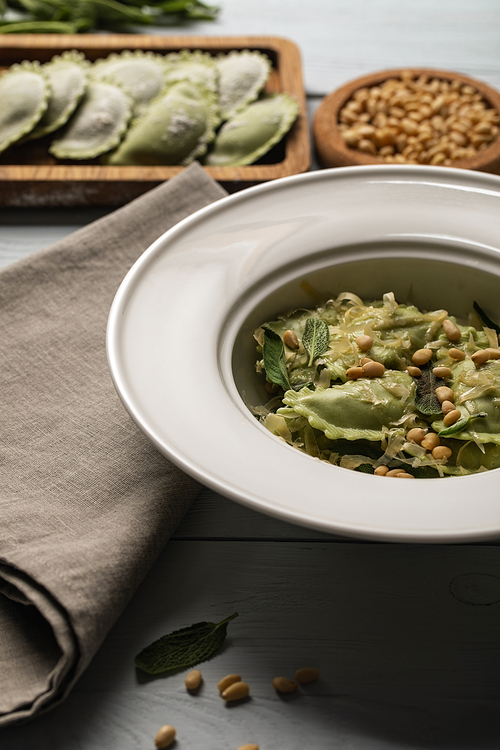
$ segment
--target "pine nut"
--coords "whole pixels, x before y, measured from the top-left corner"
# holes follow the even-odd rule
[[[412,366],[411,365],[407,367],[407,371],[410,376],[415,377],[420,377],[422,374],[420,367]]]
[[[495,360],[500,359],[500,349],[490,348],[487,349],[487,350],[490,356],[488,357],[492,360]]]
[[[320,676],[320,672],[318,669],[310,667],[304,667],[297,670],[294,675],[296,681],[300,684],[309,684],[317,680]]]
[[[421,442],[422,447],[423,447],[427,450],[431,451],[440,444],[440,440],[439,436],[435,433],[429,432]]]
[[[382,363],[374,361],[370,361],[363,365],[362,369],[364,377],[372,378],[384,376],[383,375],[385,371],[385,367]]]
[[[176,736],[176,732],[175,728],[169,725],[163,725],[158,731],[155,737],[155,746],[159,749],[157,750],[162,750],[170,746],[174,740]]]
[[[259,750],[259,745],[252,743],[248,743],[250,744],[246,744],[241,746],[236,750]]]
[[[417,350],[413,355],[412,360],[413,363],[418,366],[426,364],[431,358],[433,354],[432,350],[425,348]]]
[[[447,414],[452,411],[455,410],[455,404],[450,401],[447,400],[443,401],[441,405],[441,409],[443,414]]]
[[[476,155],[496,137],[497,131],[491,125],[499,121],[498,111],[484,100],[482,94],[469,86],[462,86],[458,80],[425,79],[421,76],[415,79],[408,73],[397,78],[391,78],[372,88],[365,87],[355,92],[339,113],[339,122],[347,126],[346,143],[352,148],[356,148],[391,163],[415,162],[420,163],[447,164]],[[432,154],[413,149],[403,154],[403,150],[411,143],[410,139],[422,131],[422,127],[426,127],[425,138],[437,144],[437,137],[443,136],[441,147]],[[368,127],[358,137],[357,142],[351,133],[360,125]],[[396,148],[394,153],[382,152],[381,148],[390,144]],[[394,129],[390,139],[381,132],[388,126]],[[472,154],[460,152],[465,146],[472,148]],[[373,132],[368,128],[376,128],[377,132]]]
[[[229,702],[243,699],[249,695],[249,687],[247,683],[242,681],[233,683],[222,692],[222,697],[225,701]]]
[[[407,439],[417,443],[421,443],[424,438],[426,434],[425,430],[421,428],[413,428],[408,431],[406,437]]]
[[[202,674],[200,670],[192,670],[186,675],[185,680],[185,685],[188,690],[197,690],[202,682]]]
[[[363,376],[363,368],[358,366],[353,366],[355,367],[348,368],[346,372],[347,377],[350,379],[355,379],[359,378]]]
[[[449,367],[443,366],[437,366],[433,368],[433,373],[436,377],[441,378],[447,378],[451,377],[452,373],[451,369]]]
[[[456,423],[461,417],[461,413],[458,409],[454,409],[447,412],[443,418],[443,422],[445,426],[450,426]]]
[[[448,319],[445,319],[442,324],[443,330],[448,339],[452,341],[456,341],[460,339],[461,335],[460,331],[454,322]]]
[[[368,335],[361,334],[355,340],[358,347],[361,351],[368,351],[373,345],[373,339]]]
[[[299,348],[300,344],[298,338],[296,334],[293,330],[289,329],[284,332],[283,336],[283,340],[286,345],[290,348],[295,350]]]
[[[374,475],[383,476],[387,475],[389,471],[388,467],[385,465],[381,465],[377,467],[376,467],[374,471]]]
[[[413,478],[415,477],[411,474],[403,471],[396,475],[396,478]]]
[[[401,473],[405,473],[404,469],[398,468],[397,469],[393,469],[389,471],[384,475],[387,477],[395,477],[397,476]]]
[[[436,460],[441,460],[450,458],[452,454],[452,450],[446,446],[440,445],[436,447],[431,451],[432,457]]]
[[[439,402],[442,404],[445,401],[449,401],[454,402],[454,393],[452,389],[446,386],[439,386],[435,392]]]
[[[284,693],[292,693],[296,691],[298,687],[298,683],[293,680],[285,677],[277,677],[273,679],[272,684],[274,688],[277,692]]]
[[[370,358],[368,357],[362,357],[360,361],[360,366],[362,366],[362,367],[369,362],[370,362],[374,361]]]
[[[487,348],[486,350],[479,350],[472,354],[471,357],[472,361],[477,365],[483,364],[490,359],[490,354]]]
[[[237,674],[228,674],[218,682],[217,687],[221,694],[231,685],[241,681],[241,676]]]
[[[451,348],[448,353],[449,353],[449,356],[458,361],[461,361],[465,359],[465,352],[456,348]]]

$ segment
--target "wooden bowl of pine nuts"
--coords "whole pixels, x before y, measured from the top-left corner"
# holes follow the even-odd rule
[[[332,167],[390,163],[434,165],[470,169],[500,174],[500,93],[482,82],[454,72],[419,68],[382,71],[353,80],[324,98],[314,116],[313,133],[318,158],[325,167]]]

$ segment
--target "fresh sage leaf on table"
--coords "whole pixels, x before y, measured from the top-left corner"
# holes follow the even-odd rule
[[[473,308],[479,316],[483,325],[496,331],[497,334],[500,334],[500,326],[491,319],[482,309],[475,300],[473,303]]]
[[[430,365],[420,367],[422,375],[414,379],[416,383],[415,400],[415,406],[422,414],[429,415],[442,414],[441,404],[438,399],[435,392],[437,388],[445,385],[444,380],[435,376]]]
[[[291,388],[286,367],[286,363],[284,345],[282,338],[276,332],[266,325],[264,325],[263,354],[264,366],[266,374],[270,381],[282,387],[285,391]]]
[[[327,351],[329,344],[329,333],[328,324],[322,319],[309,317],[306,321],[304,333],[302,338],[302,342],[309,356],[308,366],[310,367],[315,359]]]
[[[239,613],[235,613],[218,623],[208,622],[200,622],[172,632],[163,636],[149,645],[138,654],[135,659],[135,666],[148,674],[160,674],[193,666],[212,657],[222,645],[227,635],[227,624],[236,617]]]

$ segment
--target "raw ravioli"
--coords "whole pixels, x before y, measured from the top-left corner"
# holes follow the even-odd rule
[[[107,58],[98,60],[94,63],[92,76],[98,80],[104,80],[115,83],[123,88],[132,97],[137,112],[142,111],[145,106],[160,93],[164,85],[165,61],[164,57],[158,54],[139,50],[131,51],[127,50],[121,53],[111,53]]]
[[[242,50],[244,51],[233,51],[225,55],[220,55],[217,59],[217,66],[219,77],[219,103],[221,110],[221,116],[225,120],[233,116],[251,102],[256,100],[265,85],[271,69],[271,64],[268,57],[256,51]]]
[[[143,114],[131,126],[125,138],[116,151],[107,158],[107,163],[114,165],[186,165],[205,152],[208,144],[213,138],[219,119],[215,93],[185,81],[174,85],[152,102]]]
[[[4,150],[30,132],[39,121],[47,109],[50,90],[49,82],[39,63],[24,61],[24,63],[12,65],[0,78],[0,152]]]
[[[84,97],[60,137],[52,142],[49,151],[55,156],[62,159],[92,159],[116,147],[125,132],[132,113],[132,103],[129,96],[118,86],[102,81],[89,81]]]
[[[240,166],[252,164],[271,149],[275,144],[279,142],[290,129],[298,114],[299,108],[297,102],[287,94],[283,93],[268,97],[251,104],[241,111],[232,119],[224,123],[218,133],[212,148],[206,158],[205,164],[215,166]]]
[[[42,66],[43,71],[48,77],[51,91],[46,111],[35,127],[28,135],[29,139],[39,138],[54,131],[65,124],[76,108],[85,91],[88,72],[90,64],[81,53],[74,50],[63,52],[61,56],[56,56],[48,63]]]
[[[211,91],[217,91],[218,79],[218,70],[214,59],[208,53],[204,53],[199,50],[192,52],[187,50],[183,50],[179,53],[171,53],[166,56],[165,61],[165,70],[164,77],[167,84],[170,84],[184,80],[188,80],[193,83]]]

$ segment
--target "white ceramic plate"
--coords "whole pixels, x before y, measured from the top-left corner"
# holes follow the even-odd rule
[[[377,166],[319,171],[279,180],[234,194],[192,215],[157,240],[133,266],[115,297],[108,324],[108,357],[114,384],[129,413],[160,451],[202,483],[247,506],[293,523],[339,534],[377,540],[431,542],[480,540],[500,537],[500,469],[466,477],[407,481],[389,480],[336,467],[303,454],[272,435],[258,423],[245,404],[267,400],[254,371],[256,355],[252,331],[268,318],[312,302],[300,285],[305,280],[329,297],[348,290],[368,299],[392,290],[401,303],[410,300],[424,308],[446,308],[451,315],[466,316],[476,299],[492,316],[500,320],[500,178],[475,172],[431,167]]]

